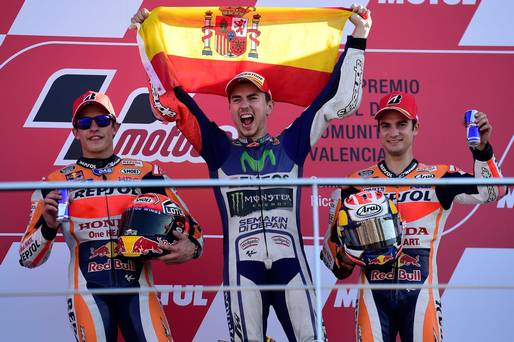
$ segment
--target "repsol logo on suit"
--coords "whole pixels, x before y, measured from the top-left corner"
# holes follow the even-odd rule
[[[74,192],[73,199],[77,199],[81,198],[92,197],[103,196],[117,194],[128,194],[136,196],[139,195],[139,190],[136,188],[91,188],[87,189],[80,189]]]
[[[407,191],[399,193],[398,197],[396,197],[395,193],[389,193],[388,196],[389,196],[391,200],[399,202],[410,202],[427,201],[431,201],[431,199],[433,191],[431,190],[415,190],[413,191]]]

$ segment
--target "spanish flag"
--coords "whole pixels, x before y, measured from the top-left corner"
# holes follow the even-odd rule
[[[308,106],[326,83],[337,60],[343,27],[352,12],[341,8],[276,8],[234,7],[156,7],[143,23],[139,31],[141,56],[146,70],[154,87],[162,94],[178,85],[182,86],[186,92],[225,95],[225,84],[239,72],[248,71],[257,72],[265,77],[273,94],[273,100]]]

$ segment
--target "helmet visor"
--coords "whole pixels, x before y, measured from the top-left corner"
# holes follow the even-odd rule
[[[401,226],[398,221],[396,216],[389,215],[376,218],[369,219],[361,222],[357,222],[345,228],[343,232],[343,237],[345,245],[349,248],[361,250],[370,250],[386,248],[395,244],[401,242]]]
[[[173,216],[165,214],[146,208],[137,208],[132,208],[125,211],[122,216],[120,226],[120,235],[144,235],[149,236],[162,235],[166,235],[170,229],[174,220],[173,221]],[[131,234],[127,234],[127,230],[131,230]]]

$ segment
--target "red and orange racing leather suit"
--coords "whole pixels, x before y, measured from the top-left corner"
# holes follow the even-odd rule
[[[61,223],[60,228],[70,251],[69,274],[69,288],[78,290],[100,288],[133,288],[153,286],[153,279],[150,261],[141,261],[137,259],[129,259],[115,253],[118,231],[121,215],[129,203],[139,194],[153,192],[164,194],[181,206],[189,220],[188,237],[198,246],[197,250],[201,252],[203,241],[200,228],[174,190],[169,188],[94,188],[69,190],[69,222]],[[119,327],[126,341],[171,341],[170,329],[159,300],[155,292],[137,294],[109,295],[74,294],[67,298],[69,319],[78,341],[115,341]],[[48,181],[93,181],[110,180],[136,181],[144,179],[166,179],[159,167],[139,160],[122,159],[114,155],[107,159],[89,159],[81,158],[77,162],[52,173],[48,177]],[[57,231],[47,226],[42,215],[45,197],[51,190],[36,190],[32,196],[32,205],[30,221],[20,245],[20,265],[31,268],[40,266],[48,259]]]
[[[395,262],[386,262],[378,257],[373,264],[361,269],[360,280],[361,284],[423,284],[428,285],[437,284],[437,274],[436,255],[446,220],[451,211],[453,202],[472,204],[489,202],[497,200],[501,197],[505,187],[490,186],[460,185],[458,186],[398,186],[376,187],[364,186],[336,189],[332,195],[333,205],[330,210],[331,229],[327,231],[321,256],[325,264],[338,278],[343,279],[350,275],[351,271],[342,261],[336,229],[336,218],[342,204],[341,200],[352,193],[364,190],[376,190],[384,192],[397,204],[401,218],[404,223],[403,238],[403,251]],[[396,341],[396,336],[399,332],[402,341],[442,341],[441,317],[441,304],[438,291],[433,289],[417,289],[379,290],[361,289],[359,293],[356,320],[356,329],[357,341]],[[407,178],[428,179],[474,177],[453,166],[443,165],[424,165],[413,159],[410,164],[401,174],[397,175],[390,171],[383,161],[373,166],[355,173],[349,176],[355,178]],[[473,150],[475,178],[502,177],[489,143],[483,151]]]

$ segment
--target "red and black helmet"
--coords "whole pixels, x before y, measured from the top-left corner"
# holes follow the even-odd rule
[[[124,211],[121,220],[119,228],[118,248],[118,253],[127,257],[144,257],[149,258],[165,254],[165,251],[158,247],[159,242],[172,243],[176,240],[172,231],[184,232],[187,218],[182,208],[167,196],[155,193],[146,193],[136,197]]]

